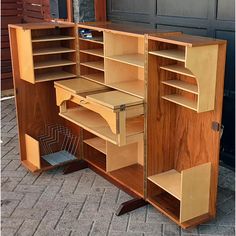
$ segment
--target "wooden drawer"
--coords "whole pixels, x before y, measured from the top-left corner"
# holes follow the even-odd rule
[[[122,92],[111,90],[105,86],[83,79],[79,78],[77,79],[55,82],[57,105],[60,106],[60,116],[65,118],[94,134],[112,143],[120,146],[137,141],[143,138],[144,126],[144,120],[143,116],[144,112],[143,104],[143,100],[134,96],[126,94]],[[70,101],[77,105],[72,108],[70,109],[66,101]]]

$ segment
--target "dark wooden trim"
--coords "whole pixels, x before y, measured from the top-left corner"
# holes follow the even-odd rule
[[[94,1],[95,17],[96,21],[105,21],[107,20],[106,9],[106,0],[94,0]]]
[[[132,199],[128,201],[122,203],[119,207],[116,212],[116,215],[119,216],[132,211],[144,206],[148,204],[149,203],[144,200],[145,199],[139,198],[136,198]]]

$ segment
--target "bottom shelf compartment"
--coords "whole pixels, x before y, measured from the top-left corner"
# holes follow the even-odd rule
[[[144,192],[144,182],[143,159],[143,142],[135,143],[130,144],[125,146],[119,147],[104,140],[98,137],[95,137],[84,140],[84,157],[87,162],[99,170],[105,173],[114,179],[122,185],[127,187],[140,196],[143,196]]]
[[[205,214],[208,214],[209,210],[210,189],[211,171],[211,163],[206,163],[186,169],[179,172],[174,169],[170,170],[157,174],[148,177],[148,199],[154,204],[160,208],[170,216],[174,220],[179,223],[183,223]],[[172,207],[172,203],[175,206],[179,206],[177,212],[177,207]],[[177,204],[175,203],[180,202]]]
[[[49,169],[58,166],[66,164],[78,160],[77,158],[79,150],[80,142],[79,137],[73,135],[70,130],[60,125],[48,125],[43,134],[42,134],[36,139],[29,135],[25,133],[25,157],[22,161],[23,166],[24,165],[32,172]]]

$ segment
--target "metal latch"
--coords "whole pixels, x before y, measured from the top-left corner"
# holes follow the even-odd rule
[[[224,126],[219,124],[218,122],[212,122],[212,130],[217,131],[215,132],[220,132],[220,137],[222,137],[224,129]]]
[[[121,104],[123,105],[120,105],[120,111],[124,111],[126,109],[126,105],[125,104]]]

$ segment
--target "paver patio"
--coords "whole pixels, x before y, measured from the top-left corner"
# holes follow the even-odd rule
[[[76,236],[99,235],[103,236],[107,235],[112,236],[156,236],[161,235],[165,236],[186,235],[218,235],[231,236],[235,235],[235,172],[220,166],[218,199],[217,204],[217,218],[207,223],[190,230],[182,230],[171,221],[149,205],[132,212],[119,217],[114,214],[120,203],[131,199],[131,197],[89,169],[82,170],[68,175],[63,175],[61,168],[37,174],[33,174],[28,171],[20,164],[19,155],[17,129],[14,99],[10,99],[2,102],[1,132],[2,136],[1,155],[1,180],[2,184],[1,189],[1,216],[2,236],[20,235],[29,236],[33,235],[52,236]]]

